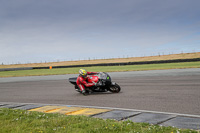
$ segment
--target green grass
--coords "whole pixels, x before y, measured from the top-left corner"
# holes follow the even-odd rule
[[[197,133],[197,131],[186,129],[181,129],[170,127],[165,127],[156,125],[152,125],[145,123],[134,123],[130,121],[123,121],[119,122],[114,120],[106,120],[89,117],[83,116],[69,116],[58,114],[48,114],[37,112],[33,112],[22,110],[17,110],[2,108],[0,108],[0,132],[3,133],[109,133],[117,133],[121,132],[128,133],[128,132],[133,133],[184,133]]]
[[[86,70],[91,71],[95,71],[100,72],[98,71],[105,72],[110,72],[129,71],[135,71],[152,70],[156,70],[171,69],[175,69],[194,68],[200,68],[200,63],[199,61],[197,62],[192,62],[178,63],[174,63],[156,64],[136,65],[117,66],[108,66],[90,67],[85,67]],[[0,72],[0,77],[11,77],[28,76],[34,76],[47,75],[51,75],[70,74],[76,74],[80,68],[56,68],[54,69],[42,69],[28,70],[10,71],[6,71]]]

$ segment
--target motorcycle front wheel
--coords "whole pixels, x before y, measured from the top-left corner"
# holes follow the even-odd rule
[[[109,91],[113,93],[119,93],[121,89],[119,85],[116,83],[114,84],[116,85],[110,86]]]

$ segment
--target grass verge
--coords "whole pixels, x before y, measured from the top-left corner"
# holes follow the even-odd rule
[[[0,108],[0,131],[3,133],[47,133],[45,132],[52,133],[62,133],[66,132],[75,133],[94,133],[99,132],[108,133],[106,132],[113,133],[123,132],[140,133],[178,133],[197,133],[197,131],[186,129],[181,129],[170,127],[165,127],[156,125],[152,125],[145,123],[134,123],[131,121],[123,121],[119,122],[114,120],[106,120],[89,117],[83,116],[69,116],[58,114],[50,114],[37,112],[33,112],[22,110],[16,110],[4,108]]]
[[[95,71],[100,72],[98,71],[105,72],[111,72],[130,71],[135,71],[152,70],[156,70],[171,69],[175,69],[194,68],[200,68],[200,63],[199,61],[197,62],[191,62],[177,63],[173,63],[155,64],[137,65],[116,66],[108,66],[90,67],[85,67],[86,70],[91,71]],[[6,71],[0,72],[0,77],[12,77],[29,76],[35,76],[48,75],[52,75],[71,74],[76,74],[80,68],[57,68],[55,69],[42,69],[28,70],[10,71]]]

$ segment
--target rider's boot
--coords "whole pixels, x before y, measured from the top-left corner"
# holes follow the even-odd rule
[[[82,93],[85,97],[87,94],[85,90],[82,90]]]

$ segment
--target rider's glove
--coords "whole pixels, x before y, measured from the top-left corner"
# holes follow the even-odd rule
[[[102,85],[102,83],[101,82],[95,83],[97,82],[93,82],[95,87],[96,85],[97,87]]]
[[[97,84],[97,83],[93,81],[95,87]]]

